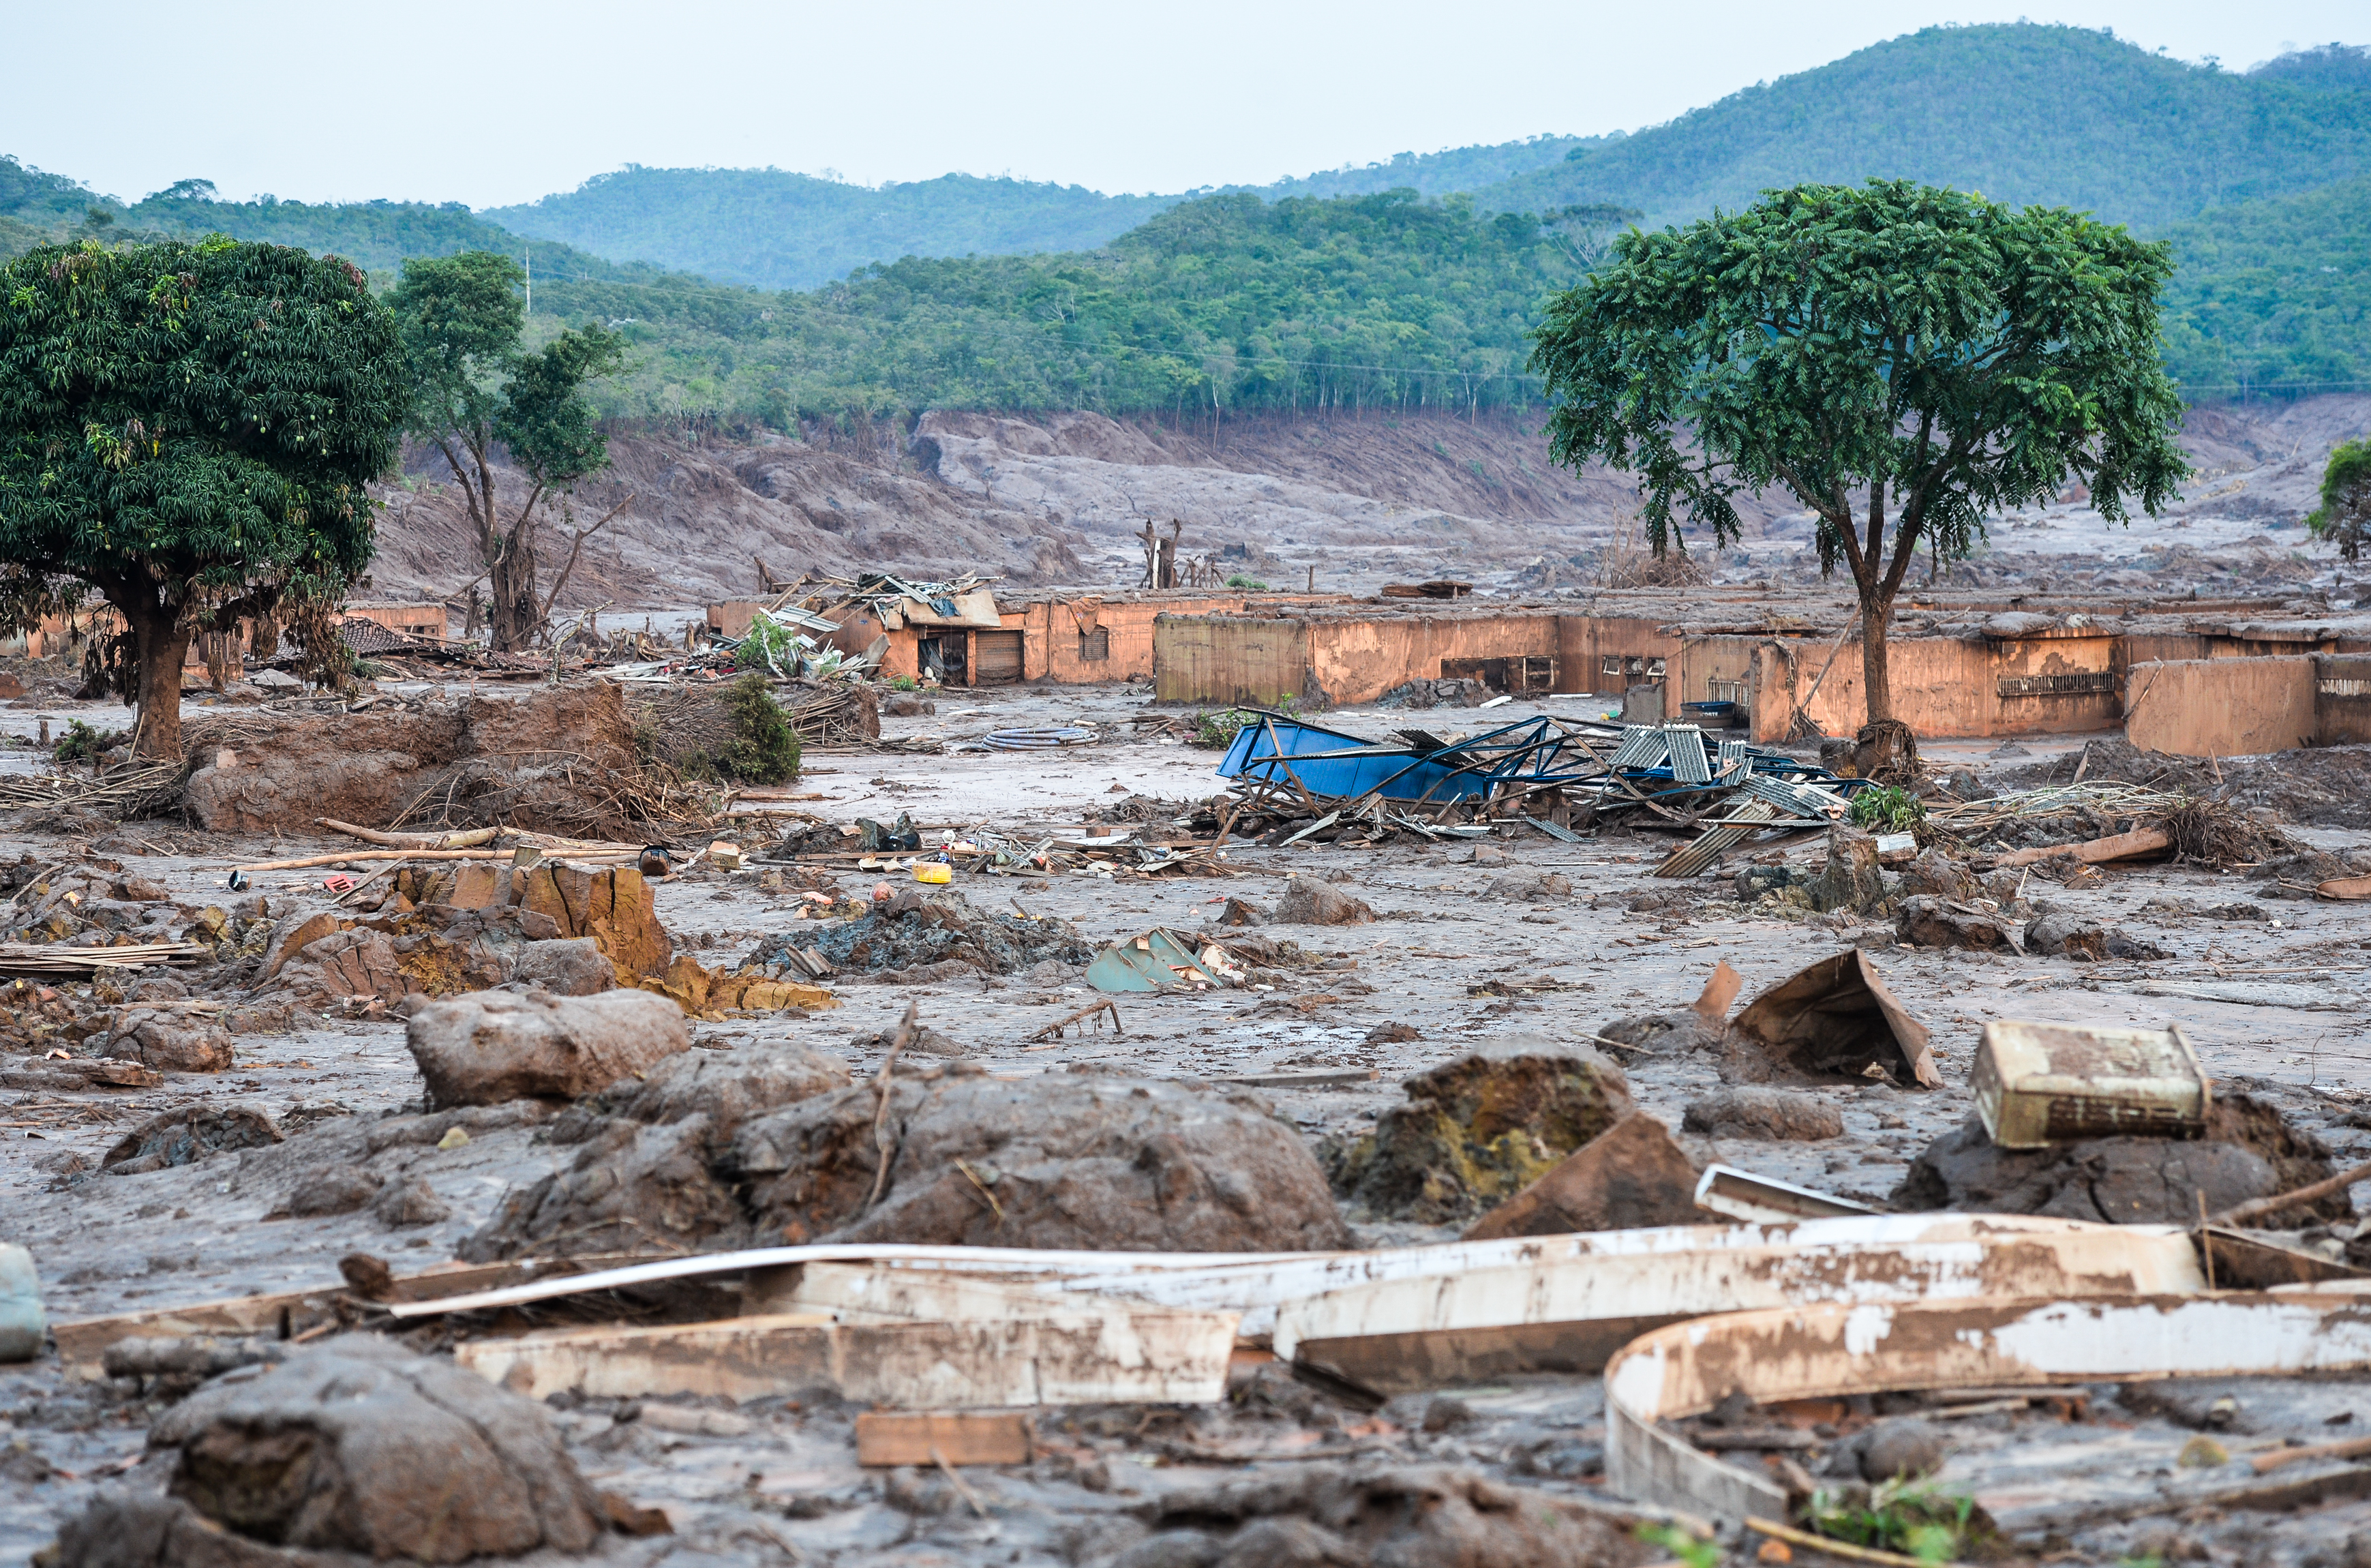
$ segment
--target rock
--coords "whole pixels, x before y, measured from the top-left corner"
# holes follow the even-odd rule
[[[1255,1095],[1220,1093],[1199,1085],[1087,1073],[1052,1075],[1023,1083],[958,1070],[927,1082],[896,1082],[889,1123],[897,1131],[888,1182],[878,1206],[865,1207],[878,1163],[873,1131],[879,1094],[867,1084],[816,1097],[745,1125],[734,1142],[731,1163],[753,1181],[750,1198],[758,1242],[871,1241],[1122,1251],[1257,1251],[1338,1248],[1349,1241],[1322,1173],[1298,1134]]]
[[[1694,1101],[1684,1109],[1683,1130],[1717,1137],[1774,1141],[1820,1141],[1842,1136],[1844,1128],[1840,1113],[1830,1102],[1804,1091],[1761,1086],[1725,1088]]]
[[[657,976],[665,973],[675,943],[656,917],[653,893],[636,867],[595,868],[561,860],[543,860],[515,880],[518,906],[551,918],[561,940],[590,939],[619,972]]]
[[[1693,1194],[1699,1172],[1659,1121],[1635,1111],[1562,1160],[1527,1188],[1492,1210],[1464,1233],[1467,1240],[1687,1224],[1699,1219]]]
[[[138,1174],[191,1163],[219,1152],[266,1147],[282,1142],[282,1134],[270,1117],[253,1106],[235,1105],[214,1107],[196,1105],[179,1108],[145,1121],[118,1142],[102,1159],[101,1171],[116,1175]]]
[[[1250,928],[1266,924],[1272,917],[1270,913],[1237,896],[1228,895],[1220,912],[1211,923],[1216,926],[1232,928]]]
[[[373,1218],[388,1228],[402,1228],[440,1223],[450,1216],[452,1211],[423,1178],[411,1175],[388,1184],[370,1205]]]
[[[1280,924],[1338,925],[1371,922],[1375,917],[1370,905],[1324,882],[1295,874],[1290,880],[1287,890],[1276,905],[1270,918]]]
[[[1823,914],[1845,909],[1873,913],[1884,904],[1885,891],[1874,837],[1863,832],[1840,824],[1830,826],[1827,837],[1827,859],[1822,869],[1806,886],[1812,908]]]
[[[576,1554],[593,1546],[603,1526],[600,1505],[538,1408],[451,1365],[414,1355],[379,1338],[355,1333],[303,1351],[260,1376],[214,1383],[167,1412],[150,1431],[150,1452],[179,1449],[168,1496],[104,1493],[61,1530],[54,1568],[149,1568],[159,1562],[217,1565],[299,1562],[295,1551],[334,1551],[435,1564],[540,1550]],[[243,1541],[282,1548],[280,1551],[237,1550]]]
[[[1371,1563],[1398,1568],[1632,1568],[1661,1555],[1634,1538],[1628,1516],[1600,1510],[1586,1500],[1503,1485],[1474,1471],[1443,1466],[1356,1466],[1314,1462],[1164,1492],[1136,1512],[1156,1533],[1131,1551],[1139,1552],[1163,1542],[1157,1555],[1127,1558],[1132,1568],[1340,1568]],[[1187,1531],[1219,1539],[1220,1551],[1206,1558],[1174,1539]]]
[[[1939,847],[1931,847],[1900,868],[1900,892],[1905,896],[1926,895],[1958,903],[1972,903],[1981,894],[1981,887],[1968,868],[1944,852]]]
[[[341,1164],[318,1172],[300,1182],[283,1204],[265,1217],[310,1217],[347,1214],[362,1208],[377,1197],[386,1180],[367,1168]]]
[[[592,938],[524,942],[518,947],[514,979],[558,996],[573,997],[590,996],[616,988],[617,968]]]
[[[1485,897],[1509,902],[1548,902],[1570,898],[1573,885],[1567,877],[1555,872],[1521,871],[1497,878],[1486,889]]]
[[[1504,849],[1497,846],[1486,844],[1478,844],[1472,848],[1466,859],[1469,863],[1486,865],[1504,865],[1511,862],[1512,857]]]
[[[1971,802],[1995,798],[1997,792],[1983,783],[1979,776],[1971,769],[1961,768],[1951,773],[1948,781],[1948,788],[1952,796],[1963,802]]]
[[[174,1015],[148,1009],[133,1016],[135,1020],[113,1035],[100,1050],[107,1058],[135,1062],[144,1067],[161,1072],[220,1072],[234,1066],[234,1047],[229,1032],[196,1015]]]
[[[1927,1475],[1940,1469],[1949,1451],[1949,1442],[1944,1430],[1933,1423],[1913,1417],[1887,1420],[1869,1429],[1859,1447],[1859,1466],[1862,1477],[1871,1483]]]
[[[560,997],[543,994],[479,993],[431,1003],[413,1014],[407,1026],[407,1043],[426,1079],[432,1107],[492,1103],[520,1098],[579,1098],[648,1069],[690,1045],[689,1029],[681,1009],[665,997],[637,990],[619,990],[587,997]]]
[[[1402,1021],[1393,1020],[1377,1025],[1363,1037],[1363,1043],[1372,1045],[1409,1042],[1423,1039],[1421,1032],[1414,1026]]]
[[[1783,894],[1786,890],[1805,885],[1806,880],[1787,865],[1764,866],[1752,865],[1741,869],[1732,880],[1733,895],[1740,903],[1750,903],[1766,895]]]
[[[2160,947],[2130,938],[2120,930],[2063,908],[2043,905],[2040,915],[2027,926],[2023,938],[2028,953],[2064,957],[2079,962],[2095,962],[2105,959],[2161,959],[2172,956]]]
[[[1899,940],[1914,946],[2024,952],[2024,928],[2022,923],[1972,905],[1922,894],[1904,900],[1895,929]]]
[[[316,907],[290,912],[282,917],[274,928],[265,950],[260,976],[267,981],[276,976],[286,963],[303,949],[327,936],[352,927],[354,921],[332,908]]]
[[[2196,1141],[2139,1136],[2099,1138],[2033,1150],[2008,1150],[1994,1146],[1976,1116],[1936,1140],[1914,1160],[1891,1201],[1901,1209],[2048,1215],[2092,1221],[2196,1225],[2202,1192],[2209,1213],[2308,1184],[2332,1174],[2328,1149],[2310,1135],[2290,1128],[2272,1105],[2242,1093],[2219,1093],[2209,1109],[2206,1137]],[[2328,1221],[2347,1217],[2350,1212],[2343,1194],[2296,1210],[2291,1224],[2317,1215]]]
[[[694,1115],[671,1124],[653,1127],[619,1120],[600,1124],[569,1165],[504,1196],[489,1223],[460,1243],[457,1256],[479,1263],[515,1256],[648,1251],[654,1247],[712,1250],[744,1244],[746,1216],[730,1186],[709,1170],[710,1130],[703,1117]]]
[[[1402,1085],[1410,1102],[1383,1112],[1372,1136],[1349,1144],[1331,1140],[1321,1151],[1336,1191],[1373,1215],[1436,1224],[1469,1219],[1535,1182],[1559,1160],[1604,1132],[1633,1108],[1625,1079],[1619,1068],[1595,1051],[1517,1036],[1408,1079]]]
[[[744,1045],[727,1052],[695,1050],[671,1056],[655,1067],[618,1104],[621,1115],[646,1124],[667,1124],[702,1115],[712,1135],[726,1143],[748,1119],[849,1085],[850,1072],[843,1062],[787,1042]]]

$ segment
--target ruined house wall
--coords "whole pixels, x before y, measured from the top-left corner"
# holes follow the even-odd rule
[[[1895,712],[1919,736],[1966,736],[2084,732],[2114,728],[2121,717],[2116,664],[2117,639],[2111,635],[2047,638],[2027,640],[1900,636],[1889,639],[1889,664]],[[1752,736],[1764,744],[1783,739],[1798,697],[1820,683],[1805,711],[1825,734],[1852,735],[1867,721],[1862,651],[1857,637],[1845,640],[1822,681],[1819,676],[1833,640],[1705,639],[1703,654],[1692,651],[1686,675],[1692,695],[1697,684],[1696,663],[1744,664],[1752,679]],[[1761,657],[1746,658],[1758,646]]]
[[[2327,745],[2371,744],[2371,651],[2320,655],[2315,658],[2315,721],[2318,744]]]
[[[1557,691],[1591,692],[1617,699],[1638,674],[1632,674],[1633,665],[1647,665],[1659,659],[1669,664],[1682,653],[1682,640],[1662,619],[1640,617],[1604,617],[1565,614],[1558,617],[1556,632]],[[1604,668],[1609,660],[1622,661],[1622,668],[1610,673]]]
[[[1314,619],[1308,623],[1312,674],[1331,703],[1348,705],[1370,702],[1405,682],[1465,673],[1452,665],[1517,659],[1557,659],[1559,615],[1546,610],[1519,610],[1502,614],[1406,615],[1364,618]],[[1559,690],[1553,663],[1544,691]]]
[[[2192,757],[2256,755],[2300,747],[2317,732],[2315,658],[2300,655],[2159,662],[2134,664],[2127,675],[2130,709],[2125,719],[2127,739],[2137,748]]]
[[[1309,622],[1298,619],[1238,617],[1196,617],[1163,613],[1156,618],[1155,696],[1161,701],[1273,704],[1285,696],[1299,699],[1310,686]]]

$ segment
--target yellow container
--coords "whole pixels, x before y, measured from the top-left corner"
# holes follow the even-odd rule
[[[913,866],[912,874],[918,882],[933,884],[946,884],[952,881],[952,868],[948,864],[937,862],[928,862]]]

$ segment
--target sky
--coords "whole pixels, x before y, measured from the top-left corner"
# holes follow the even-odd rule
[[[2371,40],[2362,1],[2281,0],[2088,4],[2052,10],[1837,0],[1815,6],[1706,0],[1683,6],[1519,0],[1457,6],[1384,0],[1324,6],[1212,0],[1177,8],[1032,0],[908,0],[890,7],[675,0],[671,5],[423,0],[398,8],[217,0],[200,7],[122,0],[97,14],[64,6],[13,7],[6,36],[19,65],[0,102],[0,152],[131,201],[185,178],[211,179],[229,199],[458,201],[477,209],[531,200],[620,167],[774,167],[873,184],[960,172],[1072,183],[1115,193],[1255,183],[1393,156],[1546,133],[1593,134],[1653,125],[1755,82],[1801,71],[1925,25],[2029,19],[2104,29],[2151,50],[2239,70],[2296,47]]]

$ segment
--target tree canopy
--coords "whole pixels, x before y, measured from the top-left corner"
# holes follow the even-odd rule
[[[607,464],[607,445],[584,385],[616,370],[622,352],[618,339],[598,325],[561,332],[538,352],[523,350],[523,268],[507,255],[476,251],[409,262],[387,303],[399,322],[409,367],[408,430],[439,452],[460,487],[479,539],[481,572],[492,583],[493,646],[505,652],[525,646],[542,626],[559,584],[538,596],[536,541],[538,506],[549,491],[563,490]],[[524,474],[530,489],[523,502],[506,512],[498,486],[497,448]]]
[[[75,594],[70,583],[93,584],[127,619],[141,704],[141,751],[177,758],[180,665],[191,634],[270,609],[291,585],[332,591],[367,564],[375,542],[365,483],[394,462],[406,398],[396,326],[352,265],[296,249],[214,237],[192,243],[38,248],[0,267],[0,547],[8,604],[18,615]]]
[[[2158,359],[2159,294],[2172,268],[2166,248],[2063,209],[2021,209],[1904,181],[1872,181],[1859,188],[1809,186],[1771,192],[1749,210],[1658,233],[1630,232],[1616,242],[1614,259],[1550,306],[1532,363],[1548,378],[1551,454],[1570,466],[1598,459],[1639,475],[1647,529],[1655,549],[1685,548],[1683,524],[1726,543],[1740,531],[1732,497],[1777,487],[1815,514],[1823,568],[1848,567],[1861,599],[1869,717],[1891,718],[1883,628],[1919,545],[1957,557],[1982,537],[1986,515],[2046,500],[2078,478],[2107,519],[2160,508],[2188,468],[2172,437],[2180,402]]]

